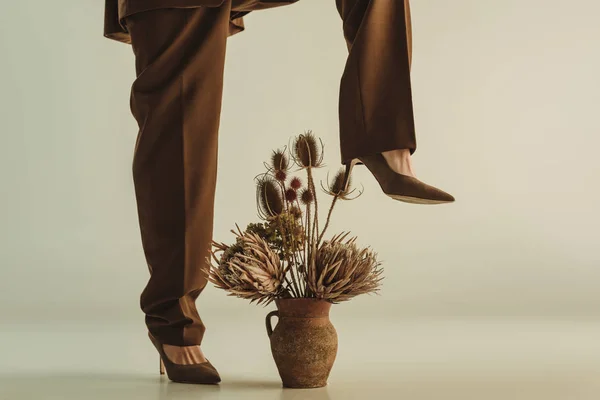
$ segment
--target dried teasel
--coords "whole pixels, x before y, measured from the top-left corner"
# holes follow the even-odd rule
[[[279,215],[284,211],[284,204],[279,183],[269,175],[266,174],[259,177],[256,184],[257,190],[256,197],[257,195],[257,204],[259,216],[266,220],[270,219]]]
[[[335,236],[329,241],[325,241],[317,250],[314,264],[307,272],[307,285],[316,298],[325,300],[335,303],[346,301],[358,295],[378,292],[381,284],[383,271],[380,267],[376,254],[370,248],[359,249],[356,243],[356,238],[346,239],[348,233]]]
[[[363,193],[360,190],[357,195],[351,198],[350,195],[354,193],[357,189],[351,189],[352,185],[352,175],[349,176],[346,184],[345,182],[346,176],[346,172],[344,167],[336,172],[333,180],[329,181],[329,175],[327,183],[328,187],[324,187],[323,182],[321,182],[321,186],[324,192],[332,196],[337,196],[338,199],[343,200],[352,200],[357,198]]]
[[[287,173],[290,167],[289,157],[286,149],[278,149],[273,151],[270,162],[264,164],[267,169],[273,176],[276,180],[282,183],[286,181],[287,177]]]
[[[306,133],[302,134],[295,138],[292,148],[292,153],[295,163],[302,168],[310,168],[308,167],[316,168],[322,166],[323,156],[323,145],[320,139],[316,138],[312,131],[307,131]]]
[[[286,172],[289,168],[289,161],[287,153],[286,155],[286,150],[276,149],[273,153],[271,157],[271,166],[274,171],[282,171]]]
[[[272,250],[267,242],[256,234],[247,232],[234,232],[238,238],[235,246],[228,246],[213,242],[212,258],[213,262],[208,275],[209,281],[219,288],[228,292],[230,296],[234,296],[267,305],[284,292],[283,284],[285,277],[285,270],[278,256]]]

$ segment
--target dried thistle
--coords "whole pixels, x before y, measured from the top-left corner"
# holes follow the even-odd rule
[[[302,203],[306,205],[307,205],[311,204],[314,200],[314,196],[312,192],[307,188],[303,190],[300,197]]]
[[[237,235],[237,243],[233,246],[228,246],[222,244],[214,243],[212,253],[213,262],[210,269],[208,278],[215,286],[228,292],[230,296],[234,296],[258,302],[258,304],[268,304],[284,292],[283,284],[285,277],[285,272],[279,258],[272,250],[267,242],[254,233],[233,232]],[[232,247],[236,249],[231,252]]]
[[[294,141],[293,146],[293,155],[295,163],[302,168],[317,168],[322,165],[323,157],[323,145],[321,141],[315,137],[311,130],[299,135]]]
[[[302,184],[302,183],[301,179],[297,177],[293,177],[290,182],[290,187],[295,190],[299,190],[301,188]]]
[[[284,210],[284,202],[281,193],[279,183],[269,175],[265,174],[258,178],[257,179],[257,204],[259,215],[262,218],[267,220],[281,214]]]
[[[276,171],[282,171],[286,172],[289,168],[289,160],[285,150],[276,149],[273,153],[271,157],[271,167]]]
[[[281,170],[277,170],[274,175],[275,179],[280,182],[285,182],[285,181],[287,178],[287,174],[285,171]]]
[[[296,191],[294,189],[290,188],[286,190],[285,195],[286,201],[292,203],[296,201],[298,196]]]
[[[348,234],[341,234],[328,241],[324,242],[317,250],[313,267],[308,269],[307,280],[308,286],[315,297],[335,303],[346,301],[361,294],[378,292],[382,278],[382,270],[374,252],[368,248],[359,249],[355,243],[356,237],[345,241]]]
[[[352,175],[349,176],[346,183],[346,172],[344,168],[338,170],[332,181],[328,181],[328,186],[326,189],[321,181],[321,186],[324,192],[341,200],[351,200],[355,199],[361,195],[363,191],[360,191],[356,197],[352,198],[350,196],[357,189],[351,189],[352,185]]]

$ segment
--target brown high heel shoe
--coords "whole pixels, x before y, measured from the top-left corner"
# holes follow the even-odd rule
[[[207,360],[206,362],[197,364],[176,364],[171,361],[166,354],[161,343],[149,333],[148,334],[150,339],[153,344],[159,353],[160,357],[160,374],[164,375],[166,370],[167,375],[170,380],[178,383],[201,384],[218,384],[221,380],[219,374],[212,364]]]
[[[409,203],[418,204],[440,204],[454,202],[455,200],[453,196],[441,190],[426,184],[413,177],[397,173],[390,168],[386,160],[382,154],[374,154],[376,155],[364,156],[346,163],[346,170],[345,174],[344,187],[347,187],[352,169],[354,165],[360,162],[366,166],[376,179],[385,194],[393,199]]]

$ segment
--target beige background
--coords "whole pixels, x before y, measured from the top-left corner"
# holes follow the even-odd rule
[[[369,172],[359,167],[354,178],[366,188],[362,198],[338,207],[330,231],[351,230],[378,251],[384,263],[387,276],[381,297],[366,297],[336,308],[334,314],[353,344],[362,345],[351,326],[420,317],[450,319],[501,317],[533,322],[545,317],[563,320],[600,317],[600,230],[600,119],[600,46],[600,3],[592,0],[452,0],[417,0],[413,1],[414,35],[413,85],[419,148],[414,158],[417,176],[456,195],[455,205],[424,207],[398,203],[384,197]],[[70,332],[87,332],[82,326],[133,324],[143,337],[143,324],[137,301],[148,275],[141,250],[131,177],[131,159],[137,127],[129,111],[129,89],[135,75],[131,47],[101,38],[103,2],[64,0],[45,1],[22,0],[3,3],[0,13],[0,203],[0,328],[6,341],[20,336],[17,324],[35,324],[35,331],[44,332],[52,326],[75,326]],[[247,31],[229,40],[222,121],[215,239],[229,242],[233,225],[255,220],[253,179],[273,148],[287,144],[289,137],[310,128],[325,140],[329,170],[339,167],[337,108],[339,78],[345,62],[346,50],[334,1],[304,0],[294,6],[252,14],[246,19]],[[247,329],[259,335],[265,311],[208,288],[198,305],[208,324],[212,347],[237,349],[218,341],[226,327],[244,319]],[[0,365],[7,369],[35,364],[36,356],[13,351],[14,360],[0,358]],[[403,331],[388,327],[380,340],[392,344]],[[362,339],[372,341],[376,333],[361,331]],[[501,331],[486,327],[480,337]],[[540,332],[562,332],[559,328],[547,327]],[[484,340],[480,350],[496,346]],[[548,349],[562,339],[548,339]],[[579,322],[564,328],[579,331]],[[44,338],[30,339],[42,346]]]
[[[474,1],[414,1],[415,48],[413,82],[419,147],[414,159],[418,176],[453,193],[459,201],[450,206],[420,207],[393,202],[382,196],[374,179],[361,167],[354,176],[366,188],[362,198],[338,207],[331,232],[349,229],[377,250],[385,264],[387,278],[382,298],[359,299],[352,307],[353,312],[386,306],[399,315],[600,315],[600,255],[598,248],[600,221],[600,134],[600,100],[599,5],[592,1],[561,2],[544,0]],[[61,1],[57,2],[9,2],[0,18],[2,47],[0,112],[2,201],[0,293],[0,309],[5,318],[28,318],[22,311],[40,313],[52,318],[84,313],[87,317],[138,316],[137,297],[148,277],[139,240],[130,168],[136,125],[128,110],[128,94],[134,75],[131,47],[101,38],[101,4]],[[346,51],[334,2],[306,0],[289,7],[257,13],[247,18],[247,31],[229,41],[222,120],[215,239],[230,241],[229,228],[255,219],[253,179],[272,148],[286,144],[290,136],[311,128],[325,140],[329,170],[338,169],[337,92]],[[200,305],[202,309],[243,308],[244,304],[209,288]]]

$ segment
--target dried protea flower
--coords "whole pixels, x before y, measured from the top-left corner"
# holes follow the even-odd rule
[[[283,292],[282,284],[284,280],[285,270],[280,261],[279,257],[275,254],[266,241],[255,234],[246,232],[247,233],[237,233],[238,240],[234,251],[230,251],[232,246],[225,246],[221,244],[215,244],[212,254],[214,262],[211,266],[208,278],[216,287],[228,291],[229,295],[263,303],[268,304]],[[222,253],[219,258],[218,252]]]
[[[290,187],[295,190],[299,190],[300,189],[302,185],[302,181],[297,177],[293,177],[290,182]]]
[[[284,203],[281,195],[280,184],[268,175],[264,175],[257,179],[257,203],[260,217],[264,219],[269,219],[281,214],[284,209]]]
[[[321,185],[324,191],[328,194],[332,196],[336,196],[342,200],[349,200],[354,199],[363,193],[359,192],[358,196],[350,199],[350,195],[355,191],[351,187],[351,174],[348,178],[346,183],[346,171],[342,167],[336,174],[331,182],[328,182],[328,188],[323,187],[323,182]]]
[[[285,182],[285,181],[287,178],[287,173],[283,170],[276,170],[274,176],[277,181],[281,182]]]
[[[359,249],[355,242],[356,238],[344,241],[348,234],[343,234],[335,237],[331,240],[323,243],[317,250],[314,266],[308,269],[307,282],[309,288],[316,298],[327,300],[334,303],[346,301],[358,295],[378,292],[382,278],[382,270],[374,252],[367,248]]]
[[[300,197],[302,203],[306,205],[311,204],[314,200],[314,196],[312,192],[307,188],[303,190]]]
[[[305,133],[298,136],[295,140],[293,146],[293,150],[294,160],[298,166],[305,168],[309,167],[313,167],[315,168],[321,166],[323,158],[323,146],[321,141],[317,139],[311,131]]]
[[[286,201],[290,202],[294,202],[296,201],[298,196],[296,191],[294,189],[290,188],[285,191],[285,195]]]
[[[289,168],[289,162],[288,157],[285,151],[279,149],[272,152],[271,163],[272,168],[276,171],[287,171]]]

